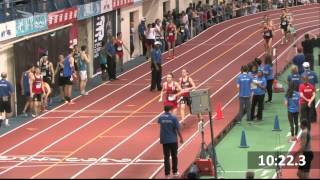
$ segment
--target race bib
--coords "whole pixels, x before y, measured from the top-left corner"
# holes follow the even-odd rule
[[[73,81],[73,76],[71,76],[70,79],[70,81]]]
[[[287,23],[286,22],[282,22],[282,25],[286,25]]]
[[[184,33],[184,30],[181,30],[182,33]]]
[[[63,72],[60,72],[60,77],[63,77]]]
[[[37,84],[36,85],[36,89],[41,89],[41,84],[39,83]]]
[[[175,101],[176,100],[176,96],[174,95],[169,95],[168,98],[169,101]]]
[[[40,74],[42,74],[42,76],[46,76],[46,71],[44,71]]]
[[[118,52],[119,51],[122,51],[122,47],[118,46],[120,47],[117,47]]]
[[[3,96],[2,98],[3,102],[8,102],[9,101],[9,97],[7,96]]]
[[[169,36],[173,36],[173,33],[169,33]]]
[[[270,32],[268,32],[264,34],[266,35],[264,36],[270,36],[271,35]]]

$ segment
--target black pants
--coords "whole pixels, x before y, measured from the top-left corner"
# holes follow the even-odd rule
[[[299,127],[298,122],[299,112],[288,112],[288,118],[290,126],[291,132],[291,136],[297,136]]]
[[[273,81],[275,80],[271,79],[273,80],[267,80],[267,87],[266,87],[268,95],[268,100],[266,101],[270,101],[268,102],[272,101],[272,97],[273,89],[272,90],[273,86]]]
[[[305,55],[306,62],[309,62],[311,71],[315,70],[314,69],[314,59],[313,54],[309,53],[303,55]]]
[[[264,95],[253,95],[252,101],[251,112],[251,119],[254,119],[256,105],[258,105],[258,109],[257,118],[258,120],[262,120],[263,114],[263,110],[264,96],[266,95],[262,94]]]
[[[146,39],[144,37],[141,39],[143,54],[143,56],[146,56],[147,50],[146,43]]]
[[[109,55],[107,58],[108,71],[109,79],[116,79],[116,57],[114,56],[110,57]]]
[[[178,143],[172,143],[168,144],[163,144],[164,163],[165,167],[165,175],[170,175],[170,155],[172,159],[172,169],[173,173],[177,173],[178,169],[177,170],[178,162],[177,154],[178,152]]]
[[[307,120],[308,124],[307,127],[308,125],[308,130],[311,131],[311,117],[312,107],[310,108],[307,103],[303,103],[302,105],[301,103],[300,116],[300,123],[303,120]]]
[[[158,90],[161,90],[162,89],[161,85],[162,73],[162,69],[161,64],[157,64],[157,65],[159,69],[157,70],[154,64],[152,62],[151,65],[152,76],[151,81],[151,90],[153,90],[157,87]]]

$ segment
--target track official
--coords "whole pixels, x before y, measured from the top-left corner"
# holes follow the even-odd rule
[[[155,48],[152,50],[151,55],[151,69],[152,73],[151,84],[151,89],[149,90],[153,91],[157,86],[158,91],[161,91],[162,89],[161,85],[162,73],[162,52],[160,48],[161,47],[161,43],[160,41],[157,41],[153,44],[155,44]]]

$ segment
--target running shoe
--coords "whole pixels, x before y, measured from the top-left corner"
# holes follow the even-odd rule
[[[6,119],[4,121],[5,126],[8,127],[10,126],[9,121],[10,120]]]
[[[30,115],[34,118],[37,116],[34,114]]]
[[[173,177],[177,177],[175,178],[179,177],[179,172],[175,172],[177,173],[173,173]]]

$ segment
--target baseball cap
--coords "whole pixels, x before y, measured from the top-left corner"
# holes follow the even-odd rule
[[[303,65],[304,68],[309,68],[310,66],[309,62],[304,62]]]
[[[159,41],[155,41],[154,45],[160,45],[163,44]]]
[[[141,21],[146,21],[146,19],[147,18],[143,17],[142,16]]]

